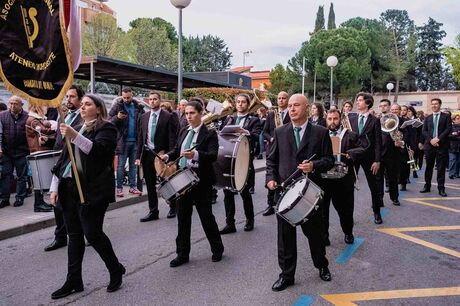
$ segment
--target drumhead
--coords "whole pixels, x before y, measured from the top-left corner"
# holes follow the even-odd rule
[[[289,209],[294,206],[303,195],[304,194],[307,180],[306,178],[302,178],[298,180],[297,180],[290,185],[289,184],[288,188],[280,200],[278,207],[278,211],[281,213]]]
[[[243,189],[246,183],[249,171],[250,159],[250,146],[249,142],[248,137],[244,136],[240,136],[239,143],[235,148],[234,156],[236,157],[234,164],[234,172],[233,170],[234,176],[235,188],[238,192]]]

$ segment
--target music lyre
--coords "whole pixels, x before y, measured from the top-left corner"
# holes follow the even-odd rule
[[[34,41],[37,37],[38,36],[39,28],[38,22],[36,17],[38,13],[36,9],[36,8],[33,7],[28,9],[28,10],[21,5],[21,9],[23,20],[24,27],[27,38],[29,48],[32,49],[34,45]],[[31,27],[33,27],[33,31],[32,32]],[[30,23],[31,21],[32,25]]]

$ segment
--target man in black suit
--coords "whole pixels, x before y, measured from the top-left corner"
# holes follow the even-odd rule
[[[336,109],[332,109],[328,111],[326,119],[327,127],[329,130],[329,136],[334,137],[339,137],[340,141],[340,150],[336,156],[337,162],[342,162],[347,166],[348,172],[342,178],[332,178],[328,176],[324,179],[324,192],[323,219],[325,231],[324,232],[324,238],[326,246],[330,245],[329,235],[328,231],[329,227],[329,209],[331,201],[339,216],[341,228],[344,234],[344,241],[348,244],[353,244],[354,240],[353,232],[354,192],[354,185],[356,180],[355,173],[353,169],[355,160],[361,158],[365,150],[365,145],[360,142],[357,134],[341,127],[341,113]]]
[[[426,159],[425,180],[424,188],[419,192],[423,193],[427,193],[431,191],[431,182],[435,161],[437,161],[437,177],[438,191],[440,196],[445,197],[447,196],[444,185],[445,181],[445,174],[448,160],[449,138],[452,128],[452,121],[449,115],[440,111],[442,103],[441,99],[437,98],[431,99],[431,108],[433,113],[425,118],[422,132],[425,140],[424,149]]]
[[[288,108],[291,122],[275,130],[273,146],[267,159],[266,184],[269,189],[274,190],[298,169],[309,175],[309,179],[321,187],[322,183],[321,173],[326,172],[332,168],[334,164],[331,141],[326,128],[308,123],[308,110],[309,106],[307,98],[300,94],[294,94],[289,100]],[[296,229],[277,214],[278,232],[278,257],[279,265],[282,271],[278,279],[272,286],[272,291],[281,291],[294,284],[294,277],[296,268],[297,254]],[[308,221],[301,225],[302,232],[308,239],[314,266],[319,269],[319,274],[322,280],[327,281],[331,280],[323,237],[321,205],[318,210],[310,216]],[[279,198],[281,192],[278,188],[275,198]],[[304,161],[313,157],[309,163]]]
[[[188,123],[185,114],[185,107],[187,103],[187,100],[183,99],[178,103],[177,107],[176,111],[175,111],[178,116],[179,120],[179,131],[183,128],[188,125]]]
[[[252,231],[254,227],[254,211],[252,197],[249,188],[254,187],[255,181],[255,172],[253,162],[255,152],[254,149],[259,138],[262,129],[259,118],[248,113],[250,102],[250,97],[246,94],[239,94],[236,98],[236,103],[237,115],[232,116],[228,116],[222,127],[229,125],[240,125],[240,133],[246,134],[250,140],[250,149],[251,147],[248,179],[247,184],[240,193],[243,201],[243,205],[246,218],[245,231]],[[226,226],[219,232],[222,234],[227,234],[236,232],[235,221],[235,193],[229,190],[224,190],[224,201],[226,216]]]
[[[151,108],[149,112],[142,114],[139,126],[137,144],[137,158],[135,162],[136,165],[142,165],[145,181],[147,187],[149,207],[149,213],[144,217],[140,219],[140,222],[146,222],[159,219],[158,200],[156,186],[157,175],[154,166],[155,154],[161,151],[166,152],[174,148],[177,138],[177,119],[173,121],[173,114],[160,108],[161,100],[161,95],[157,92],[150,92],[148,102]],[[167,216],[169,218],[175,218],[175,203],[171,203],[170,211]]]
[[[180,167],[190,167],[197,175],[200,181],[192,189],[177,200],[178,234],[176,240],[176,249],[177,257],[170,262],[170,267],[177,267],[189,261],[190,245],[191,225],[193,209],[194,204],[197,211],[207,238],[210,244],[212,253],[212,261],[215,262],[221,261],[224,248],[215,218],[212,212],[212,206],[211,202],[212,192],[212,187],[216,180],[214,170],[212,165],[217,159],[219,145],[217,135],[215,130],[209,130],[201,121],[203,110],[203,105],[197,101],[191,101],[186,104],[185,112],[189,126],[182,129],[179,134],[178,141],[174,149],[161,156],[164,161],[173,160],[182,155],[178,163]],[[196,143],[196,148],[192,148]]]
[[[267,142],[266,152],[268,157],[270,152],[271,146],[274,140],[274,132],[276,127],[275,118],[275,111],[273,111],[268,113],[265,125],[263,132],[264,137]],[[277,101],[278,111],[282,121],[284,125],[290,122],[289,112],[287,108],[288,104],[289,96],[287,92],[281,91],[277,97]],[[263,211],[263,216],[268,216],[274,214],[275,212],[274,208],[276,203],[274,199],[275,191],[269,189],[267,196],[267,202],[268,206],[264,212]]]
[[[368,145],[366,150],[363,155],[362,159],[358,160],[355,164],[356,172],[358,172],[361,165],[363,168],[371,194],[372,200],[372,207],[374,214],[374,223],[379,224],[383,223],[380,212],[380,209],[383,205],[383,201],[378,187],[377,178],[379,171],[381,159],[381,148],[382,144],[381,129],[381,125],[379,119],[372,115],[369,111],[372,107],[374,102],[373,96],[368,93],[361,92],[357,94],[355,105],[356,104],[358,115],[350,117],[350,121],[353,131],[357,131],[359,136],[362,141],[367,141]]]
[[[81,102],[85,93],[79,85],[72,85],[66,93],[66,106],[69,111],[64,120],[64,122],[74,128],[82,125],[82,119],[80,114]],[[67,245],[67,232],[64,221],[61,204],[58,201],[57,205],[53,207],[56,224],[56,228],[54,233],[55,237],[52,243],[45,247],[44,251],[51,251]],[[64,139],[60,132],[60,129],[57,129],[56,141],[53,148],[55,150],[62,150],[65,143]]]

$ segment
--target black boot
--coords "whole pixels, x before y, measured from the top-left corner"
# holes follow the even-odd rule
[[[52,206],[46,203],[43,198],[43,195],[40,190],[34,190],[34,212],[51,212],[52,210]]]
[[[126,272],[126,271],[125,267],[121,264],[119,264],[119,266],[117,270],[110,273],[110,282],[107,288],[107,292],[113,292],[117,290],[121,287],[122,283],[122,274],[123,276]]]
[[[67,280],[63,286],[59,289],[52,293],[51,298],[54,299],[58,299],[63,298],[71,294],[79,292],[82,292],[84,289],[82,280],[78,281],[75,281]]]

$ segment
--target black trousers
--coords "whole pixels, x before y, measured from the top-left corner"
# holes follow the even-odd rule
[[[255,172],[252,163],[250,165],[248,177],[248,182],[245,186],[240,193],[243,201],[244,212],[247,220],[254,220],[254,210],[252,197],[249,190],[254,185],[255,177]],[[235,224],[235,192],[228,190],[224,190],[224,203],[226,215],[226,222],[229,226]]]
[[[415,149],[415,157],[416,163],[419,169],[421,169],[423,165],[424,155],[424,150],[417,149],[416,151]]]
[[[407,150],[405,149],[401,156],[400,163],[400,175],[399,184],[404,185],[406,185],[409,179],[410,175],[410,164],[406,163],[409,161],[409,156]],[[414,154],[414,160],[415,158],[415,152]]]
[[[425,186],[431,188],[431,182],[433,174],[433,169],[436,161],[437,169],[437,180],[438,188],[444,188],[445,181],[445,177],[446,169],[448,161],[448,152],[447,148],[433,148],[425,151],[426,164],[425,175]]]
[[[379,213],[380,209],[383,205],[382,195],[381,194],[380,189],[378,186],[377,176],[372,173],[371,169],[370,169],[373,162],[374,161],[362,161],[355,164],[356,172],[357,174],[361,165],[361,167],[362,167],[366,177],[367,183],[371,193],[372,204],[372,208],[374,212],[375,213]]]
[[[384,191],[384,186],[385,172],[387,175],[390,199],[393,201],[397,201],[399,198],[399,192],[398,185],[400,177],[401,157],[392,155],[391,157],[384,157],[381,162],[379,172],[377,175],[377,180],[382,203],[383,203]]]
[[[191,227],[193,208],[194,204],[197,211],[204,231],[210,244],[212,253],[215,254],[223,254],[224,248],[217,224],[214,216],[212,212],[211,196],[212,186],[204,186],[203,184],[199,184],[191,189],[192,190],[177,200],[177,208],[178,234],[176,240],[176,252],[179,257],[188,258],[190,253],[191,245],[190,241],[191,237]]]
[[[291,225],[277,214],[278,234],[278,260],[281,271],[280,276],[289,280],[293,280],[295,274],[297,259],[297,245],[296,236],[297,228]],[[304,235],[308,238],[309,247],[314,266],[319,269],[320,268],[328,266],[328,261],[326,257],[326,250],[323,237],[323,230],[321,206],[308,221],[300,226]],[[279,191],[274,198],[279,199]]]
[[[68,252],[68,269],[67,280],[79,282],[82,280],[82,265],[85,249],[85,237],[102,259],[110,273],[116,272],[119,268],[119,261],[115,254],[111,243],[109,239],[103,231],[103,224],[105,213],[109,203],[102,205],[98,204],[93,206],[84,206],[80,204],[77,190],[73,179],[62,179],[59,195],[63,210],[63,214],[69,237]]]
[[[268,189],[267,198],[267,202],[268,206],[273,207],[276,205],[275,198],[275,191],[273,190]]]
[[[158,199],[156,185],[157,175],[154,167],[154,163],[155,155],[151,152],[147,150],[144,150],[142,156],[142,165],[144,176],[145,181],[147,189],[148,199],[149,210],[152,212],[158,212]]]
[[[65,225],[62,208],[61,204],[60,203],[55,207],[53,207],[54,214],[55,218],[56,226],[54,233],[55,237],[55,240],[60,241],[67,241],[67,231]]]
[[[332,203],[339,216],[341,228],[344,234],[352,234],[354,222],[353,218],[354,206],[354,181],[352,175],[348,175],[340,179],[324,179],[324,192],[325,192],[322,209],[324,232],[324,237],[329,238],[329,219],[330,203],[332,200]]]

